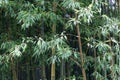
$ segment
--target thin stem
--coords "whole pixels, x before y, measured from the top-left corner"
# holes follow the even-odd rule
[[[81,66],[83,78],[84,80],[88,80],[86,78],[86,73],[84,67],[84,61],[82,49],[81,39],[79,38],[81,38],[80,34],[79,25],[77,23],[77,33],[79,37],[78,36],[78,41],[80,53],[81,62]]]
[[[52,63],[51,68],[51,80],[55,80],[55,63]],[[52,31],[55,35],[56,31],[56,27],[55,23],[53,23],[52,30]],[[55,0],[53,3],[53,11],[56,12],[56,8],[57,6]],[[53,47],[52,50],[52,55],[56,54],[55,53],[55,47]]]

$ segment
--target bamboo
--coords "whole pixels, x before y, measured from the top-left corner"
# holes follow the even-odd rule
[[[86,73],[84,67],[84,61],[82,49],[81,38],[79,26],[79,25],[78,23],[76,27],[77,27],[78,42],[79,46],[80,53],[79,51],[80,55],[81,61],[81,67],[83,78],[83,80],[87,80],[86,75]]]
[[[42,80],[46,80],[46,73],[45,68],[45,64],[46,63],[42,62]]]
[[[69,62],[67,62],[66,66],[67,72],[67,76],[66,80],[71,80],[70,77],[71,74],[70,73],[71,70]]]
[[[96,66],[97,66],[96,63],[96,56],[97,58],[96,53],[96,49],[94,49],[94,59],[95,57],[94,62],[95,60],[95,65],[94,69],[96,69],[94,71],[96,72],[97,71]],[[96,80],[96,74],[94,77],[94,80]]]
[[[30,80],[30,72],[29,67],[29,63],[27,63],[27,80]]]
[[[61,65],[61,80],[64,80],[65,78],[65,62],[66,61],[62,60]]]
[[[55,63],[52,63],[51,70],[51,80],[55,80]],[[55,35],[56,29],[56,28],[55,24],[53,24],[52,29],[52,30]],[[55,52],[55,48],[52,48],[52,56],[54,56]]]
[[[13,80],[18,80],[16,70],[15,69],[15,65],[13,59],[11,59],[11,64],[12,72]]]
[[[78,23],[76,25],[78,40],[79,51],[81,62],[81,67],[83,78],[83,80],[87,80],[86,75],[86,73],[84,67],[84,60],[82,48],[81,36],[80,32],[80,28],[78,27],[80,27]],[[77,21],[77,13],[75,11],[75,17]]]
[[[42,73],[41,72],[42,76],[42,80],[46,80],[46,68],[44,56],[42,56],[42,61],[41,65]],[[44,37],[44,22],[42,22],[41,32],[41,36]]]
[[[104,72],[103,70],[104,74],[105,79],[107,79],[107,70],[106,66],[104,66]],[[106,38],[104,36],[103,39],[104,43],[106,40]],[[108,62],[105,62],[104,65],[107,65],[106,63]]]
[[[55,63],[52,63],[51,68],[51,80],[55,80]],[[54,23],[52,27],[52,31],[55,35],[56,31],[56,25]],[[56,9],[56,4],[54,0],[53,5],[53,10],[55,13]],[[52,56],[54,56],[55,52],[55,48],[53,46],[52,51]]]
[[[52,63],[51,70],[51,80],[55,80],[55,63]],[[56,54],[55,53],[55,48],[52,48],[52,55]]]
[[[118,0],[118,12],[120,15],[120,0]]]
[[[12,75],[13,80],[18,80],[18,78],[16,70],[16,66],[14,62],[14,58],[10,55],[11,59],[11,63]],[[11,27],[11,22],[12,21],[8,21],[7,27],[8,26],[7,30],[8,28],[8,40],[12,39],[11,38],[11,30],[12,32]],[[8,20],[11,18],[9,17],[8,17]]]

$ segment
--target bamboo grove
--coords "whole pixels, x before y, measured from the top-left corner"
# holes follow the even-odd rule
[[[120,16],[119,18],[120,12],[120,0],[0,0],[0,80],[120,80]]]

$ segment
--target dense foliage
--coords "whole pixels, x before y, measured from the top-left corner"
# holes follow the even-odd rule
[[[65,79],[72,80],[119,80],[120,78],[120,23],[119,19],[120,9],[120,0],[0,0],[0,80],[40,80],[40,78],[43,80],[67,80]]]

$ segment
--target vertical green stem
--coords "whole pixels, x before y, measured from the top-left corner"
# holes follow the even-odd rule
[[[11,59],[11,64],[12,72],[13,80],[18,80],[16,70],[15,69],[15,65],[13,59]]]
[[[52,63],[51,70],[51,80],[55,80],[55,63]],[[56,54],[55,53],[55,48],[52,48],[52,55]]]
[[[61,80],[64,80],[65,78],[65,62],[66,61],[62,60],[61,65]]]
[[[94,56],[95,60],[94,58],[95,64],[94,68],[96,73],[97,70],[96,67],[97,66],[96,63],[96,49],[94,49]],[[94,80],[96,80],[96,74],[94,77]]]
[[[45,65],[44,60],[42,63],[41,69],[42,67],[42,80],[46,80],[46,76]]]
[[[55,80],[55,63],[52,63],[51,70],[51,80]],[[55,35],[56,31],[56,27],[55,23],[53,23],[52,30],[52,31]],[[57,2],[53,1],[53,10],[55,13],[56,9],[56,3]],[[55,48],[53,46],[52,51],[52,56],[54,56],[55,52]]]

